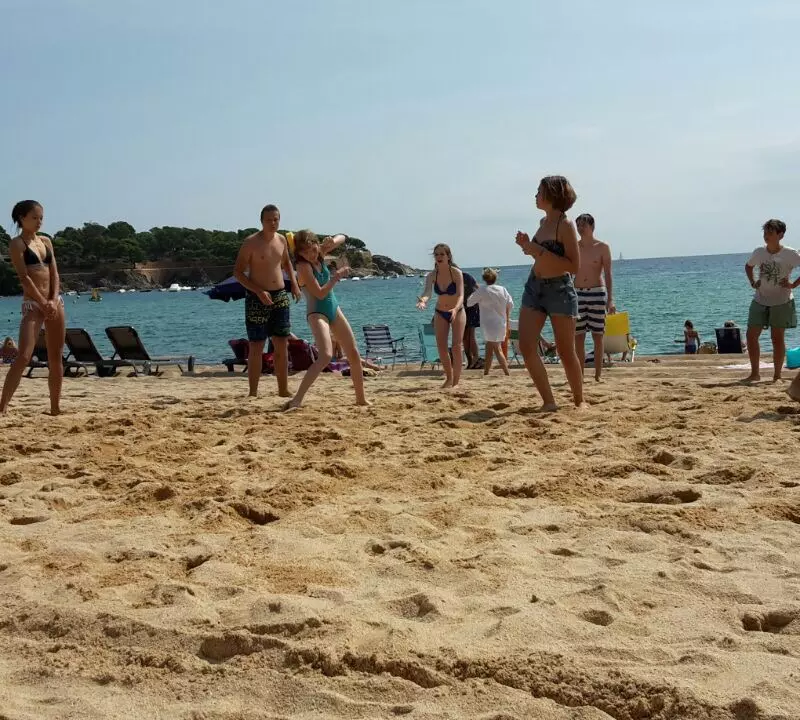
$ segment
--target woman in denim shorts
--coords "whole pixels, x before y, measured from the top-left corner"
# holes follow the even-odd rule
[[[546,214],[532,240],[523,232],[517,232],[516,242],[524,252],[535,260],[525,287],[519,321],[519,343],[527,369],[543,401],[542,411],[555,411],[557,408],[546,370],[538,351],[539,340],[546,321],[549,316],[554,331],[556,348],[570,386],[576,408],[583,405],[582,373],[575,347],[575,336],[578,302],[572,276],[579,270],[579,253],[577,232],[573,223],[565,214],[574,205],[577,195],[564,176],[547,176],[541,180],[536,196],[536,206]]]

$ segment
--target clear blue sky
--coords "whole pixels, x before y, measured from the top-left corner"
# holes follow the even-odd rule
[[[364,239],[373,250],[424,267],[434,242],[450,242],[457,262],[467,266],[525,262],[513,241],[516,229],[534,229],[539,219],[532,199],[542,174],[568,175],[580,197],[573,213],[588,211],[597,217],[597,234],[628,258],[747,251],[760,242],[760,223],[775,215],[790,224],[786,244],[800,246],[800,5],[797,0],[575,0],[566,3],[513,0],[0,0],[1,206],[4,220],[16,200],[32,197],[45,204],[45,230],[124,218],[142,231],[158,224],[229,229],[256,225],[261,205],[273,201],[281,207],[284,227],[346,232]]]

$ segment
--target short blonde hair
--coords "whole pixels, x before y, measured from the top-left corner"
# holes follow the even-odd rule
[[[496,270],[486,267],[488,268],[484,268],[482,276],[483,280],[489,285],[494,284],[497,280],[498,274]]]

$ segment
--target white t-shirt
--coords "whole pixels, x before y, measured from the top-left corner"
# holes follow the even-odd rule
[[[478,303],[480,310],[480,325],[485,342],[501,342],[505,340],[506,334],[506,318],[507,308],[514,306],[513,299],[505,288],[496,284],[488,286],[481,286],[470,295],[466,302],[467,306],[471,307]]]
[[[772,254],[763,246],[755,249],[747,264],[752,267],[759,267],[759,273],[756,279],[760,281],[760,285],[756,290],[754,298],[756,302],[764,306],[771,307],[784,304],[790,301],[793,296],[791,288],[780,286],[781,279],[789,279],[793,269],[800,266],[800,253],[789,247],[783,246],[776,254]]]

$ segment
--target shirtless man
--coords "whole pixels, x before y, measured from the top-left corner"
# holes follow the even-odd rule
[[[262,230],[246,238],[239,252],[233,274],[247,292],[245,300],[245,323],[249,342],[248,373],[250,397],[257,397],[258,385],[262,370],[262,358],[265,342],[271,338],[274,345],[275,372],[280,397],[291,397],[288,387],[288,339],[291,334],[290,321],[290,311],[291,299],[285,289],[283,270],[288,274],[291,285],[291,293],[297,302],[301,296],[296,277],[290,258],[286,238],[278,233],[281,213],[276,206],[271,204],[264,207],[261,213]]]
[[[575,279],[575,285],[578,297],[578,311],[579,315],[576,326],[576,349],[582,370],[585,364],[585,341],[587,329],[591,333],[594,345],[595,380],[600,383],[603,359],[603,342],[606,314],[615,312],[612,291],[612,264],[610,247],[607,243],[597,240],[594,236],[595,220],[590,214],[582,214],[576,220],[576,227],[579,235],[580,269]]]

